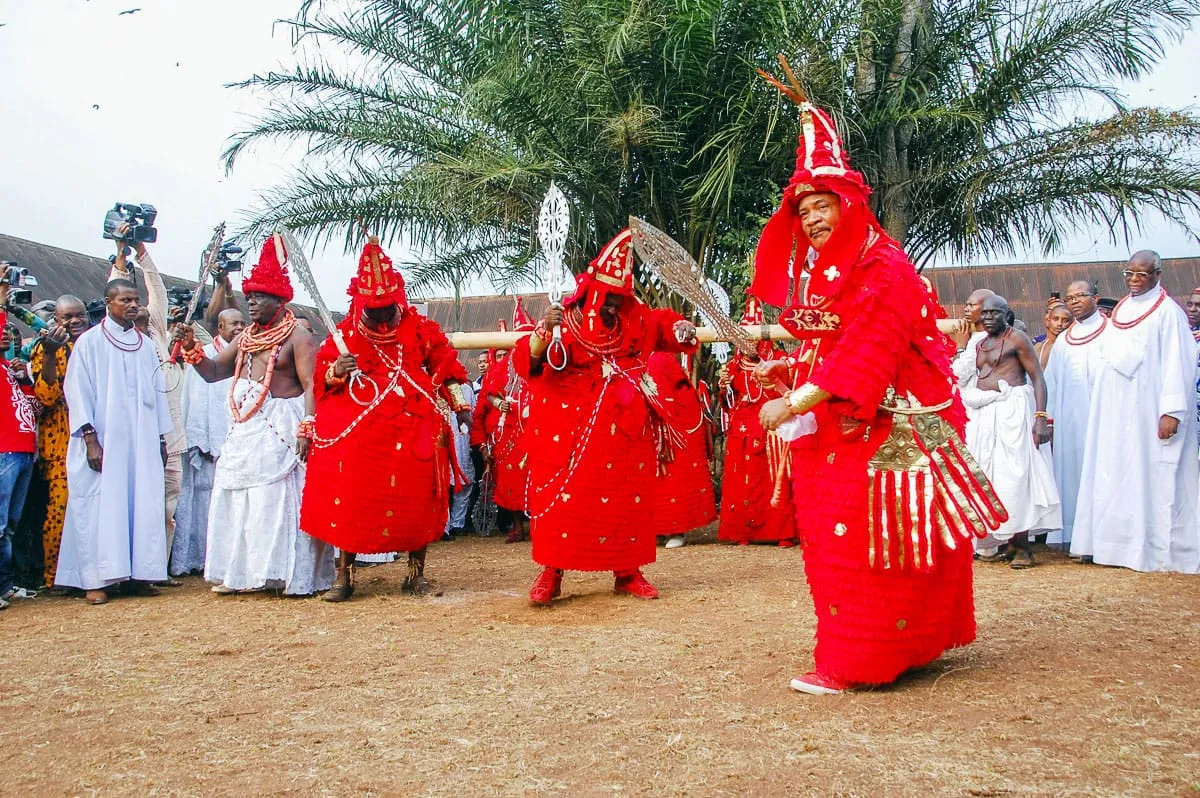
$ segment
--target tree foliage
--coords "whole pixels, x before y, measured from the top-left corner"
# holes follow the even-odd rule
[[[290,71],[256,75],[238,85],[268,97],[262,118],[232,138],[226,156],[230,168],[263,138],[304,143],[308,155],[284,184],[264,194],[251,223],[259,231],[282,225],[355,248],[364,225],[389,240],[402,240],[424,256],[405,270],[418,288],[453,288],[472,275],[486,275],[500,288],[537,274],[536,212],[552,178],[574,203],[570,260],[576,270],[635,213],[675,235],[722,283],[741,283],[759,231],[794,166],[796,111],[754,72],[773,68],[776,52],[786,54],[815,102],[835,112],[857,167],[867,175],[879,217],[920,262],[936,254],[962,258],[1032,248],[1053,251],[1074,227],[1101,221],[1117,233],[1149,206],[1180,222],[1197,205],[1200,171],[1194,149],[1200,121],[1187,113],[1124,107],[1113,83],[1145,76],[1197,12],[1197,0],[837,0],[820,6],[789,0],[368,0],[334,5],[311,0],[290,23],[307,56]],[[1095,97],[1112,109],[1104,120],[1070,113]]]

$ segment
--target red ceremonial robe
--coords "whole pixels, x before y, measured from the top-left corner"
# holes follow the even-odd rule
[[[929,663],[947,649],[970,643],[975,637],[971,542],[946,530],[954,509],[932,500],[934,487],[924,474],[879,465],[879,461],[919,455],[918,450],[880,450],[900,416],[880,409],[893,387],[897,397],[913,396],[924,407],[944,407],[937,414],[961,439],[936,451],[948,451],[960,445],[966,415],[952,378],[945,342],[936,327],[934,304],[906,256],[896,243],[872,230],[864,237],[858,263],[842,263],[842,270],[817,264],[808,283],[806,305],[786,309],[780,320],[805,342],[795,354],[799,375],[833,396],[816,406],[817,432],[792,443],[793,492],[796,523],[804,545],[804,564],[817,618],[815,661],[817,671],[852,684],[890,683],[906,670]],[[935,519],[933,536],[925,535],[931,517]],[[956,486],[970,493],[965,480]]]
[[[511,355],[491,365],[485,376],[476,406],[476,416],[473,428],[473,443],[488,445],[492,456],[490,467],[494,482],[493,502],[500,507],[514,511],[524,511],[526,499],[526,461],[524,412],[531,398],[526,383],[513,367]],[[508,400],[512,406],[506,414],[498,410],[488,401],[493,397]]]
[[[779,396],[778,391],[762,388],[753,374],[755,364],[738,354],[729,363],[733,402],[722,396],[729,413],[722,486],[720,521],[718,531],[718,539],[731,542],[774,542],[794,539],[796,535],[790,497],[785,494],[779,507],[773,507],[771,501],[775,487],[768,458],[767,439],[759,419],[759,412],[764,403]]]
[[[709,467],[710,443],[708,423],[696,389],[675,355],[659,352],[651,355],[647,362],[648,370],[658,389],[661,400],[673,425],[684,437],[684,447],[675,451],[673,459],[660,469],[658,501],[656,507],[657,535],[677,535],[703,526],[717,519],[712,479]]]
[[[363,554],[419,550],[442,535],[448,515],[451,453],[447,425],[433,402],[447,379],[467,380],[466,372],[439,326],[410,308],[405,309],[394,335],[379,341],[359,324],[357,317],[344,319],[338,326],[360,369],[375,382],[383,396],[376,405],[361,405],[351,396],[351,383],[327,387],[324,376],[339,354],[331,337],[319,349],[314,376],[316,404],[316,439],[311,447],[301,513],[302,530],[345,551]],[[360,400],[371,400],[370,387],[353,390]]]
[[[676,340],[672,326],[683,318],[671,310],[653,310],[629,297],[620,312],[620,337],[604,355],[579,339],[578,327],[564,322],[562,330],[568,365],[558,372],[544,361],[533,369],[527,338],[519,342],[511,354],[517,372],[525,378],[533,395],[526,424],[533,560],[544,566],[567,570],[626,571],[654,561],[656,556],[656,526],[651,522],[658,498],[656,429],[659,425],[657,412],[651,409],[642,380],[646,372],[645,359],[654,351],[695,351],[697,345],[682,346]],[[566,315],[582,316],[577,306],[569,306]]]

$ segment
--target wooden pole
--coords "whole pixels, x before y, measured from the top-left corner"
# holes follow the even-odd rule
[[[499,331],[488,331],[484,332],[455,332],[447,334],[454,349],[465,350],[510,349],[522,338],[531,333],[525,332]],[[782,325],[756,325],[741,328],[750,340],[770,340],[775,341],[796,340]],[[723,339],[715,328],[699,327],[696,332],[700,343],[710,343]],[[943,319],[938,321],[939,330],[947,335],[958,330],[963,320],[957,319]]]

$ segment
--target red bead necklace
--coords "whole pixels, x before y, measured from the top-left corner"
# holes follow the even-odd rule
[[[135,352],[141,349],[144,343],[144,337],[141,332],[134,327],[134,330],[137,336],[137,341],[136,345],[125,343],[121,341],[108,331],[107,326],[107,317],[101,320],[100,326],[102,333],[109,343],[122,352],[131,353]]]
[[[1078,324],[1078,322],[1072,324],[1064,334],[1063,337],[1067,344],[1075,346],[1087,344],[1096,339],[1103,331],[1106,327],[1109,320],[1102,316],[1100,325],[1094,332],[1080,338],[1076,338],[1072,337],[1072,332]]]
[[[1118,313],[1123,304],[1129,299],[1128,295],[1120,300],[1114,308],[1110,316],[1110,320],[1117,329],[1130,329],[1138,325],[1152,314],[1161,306],[1167,295],[1165,291],[1161,291],[1157,300],[1154,303],[1145,313],[1129,322],[1121,322],[1118,318]]]

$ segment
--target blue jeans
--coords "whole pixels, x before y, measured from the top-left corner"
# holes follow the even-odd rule
[[[0,597],[13,590],[12,549],[13,535],[22,513],[26,494],[32,473],[35,455],[31,453],[8,453],[0,453],[0,535]]]

